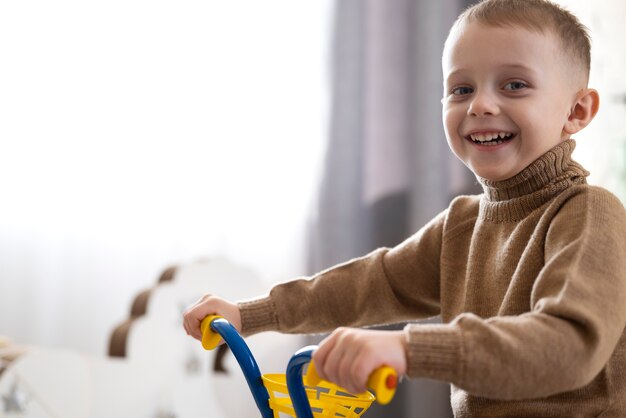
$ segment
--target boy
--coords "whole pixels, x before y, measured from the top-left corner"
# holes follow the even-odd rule
[[[570,158],[575,145],[571,137],[590,123],[599,108],[599,94],[588,86],[590,40],[585,29],[572,14],[545,0],[486,0],[463,12],[450,31],[443,53],[444,92],[443,117],[448,146],[476,175],[485,192],[479,196],[461,196],[413,236],[393,249],[381,249],[310,277],[275,286],[266,297],[235,304],[208,294],[185,312],[184,325],[189,334],[199,339],[199,321],[208,314],[220,313],[246,335],[267,330],[295,333],[332,331],[313,356],[321,375],[353,392],[363,392],[369,373],[385,363],[404,375],[442,380],[452,383],[452,404],[456,417],[517,416],[626,416],[626,214],[620,202],[606,190],[585,184],[586,171]],[[442,324],[408,324],[403,331],[381,331],[352,328],[428,317],[441,314]]]

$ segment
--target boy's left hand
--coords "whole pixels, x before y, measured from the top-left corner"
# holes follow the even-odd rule
[[[399,376],[405,375],[407,367],[405,335],[403,331],[390,331],[368,330],[349,328],[339,328],[323,340],[313,355],[317,371],[321,378],[334,383],[353,393],[361,393],[367,390],[367,379],[378,367],[389,366],[395,369]]]

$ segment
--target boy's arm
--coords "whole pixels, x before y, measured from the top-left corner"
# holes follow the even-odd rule
[[[518,316],[507,316],[484,319],[472,314],[461,314],[452,323],[441,325],[408,325],[405,330],[408,341],[408,375],[416,377],[424,377],[448,381],[476,396],[498,399],[522,399],[543,397],[580,388],[590,383],[607,364],[623,334],[626,321],[626,214],[620,202],[608,192],[594,188],[594,192],[575,195],[565,203],[551,224],[544,244],[545,266],[532,287],[532,311]]]
[[[411,237],[393,249],[381,248],[368,255],[328,269],[310,278],[303,278],[274,286],[267,297],[239,303],[242,321],[242,331],[244,335],[270,330],[292,333],[307,333],[328,332],[340,326],[363,326],[397,322],[421,317],[436,316],[439,312],[439,262],[443,227],[446,215],[445,210]],[[393,277],[388,273],[388,254],[393,254],[394,272]],[[399,264],[403,265],[401,274],[395,266]]]

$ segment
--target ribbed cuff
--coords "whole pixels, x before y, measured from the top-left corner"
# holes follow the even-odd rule
[[[447,381],[459,381],[462,372],[463,354],[461,331],[450,324],[409,324],[404,329],[407,340],[407,376],[417,378],[419,377]]]
[[[239,302],[238,305],[240,311],[242,323],[242,335],[247,336],[265,331],[274,331],[278,330],[278,321],[274,304],[269,296],[264,298],[249,301]]]

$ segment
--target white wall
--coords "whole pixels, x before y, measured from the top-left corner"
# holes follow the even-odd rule
[[[0,333],[22,343],[67,347],[104,354],[110,329],[127,315],[134,294],[153,283],[168,265],[213,255],[225,256],[257,270],[269,283],[303,273],[303,227],[313,194],[326,132],[328,34],[330,26],[330,1],[298,2],[287,0],[178,1],[118,0],[87,2],[75,0],[40,1],[0,2]]]

